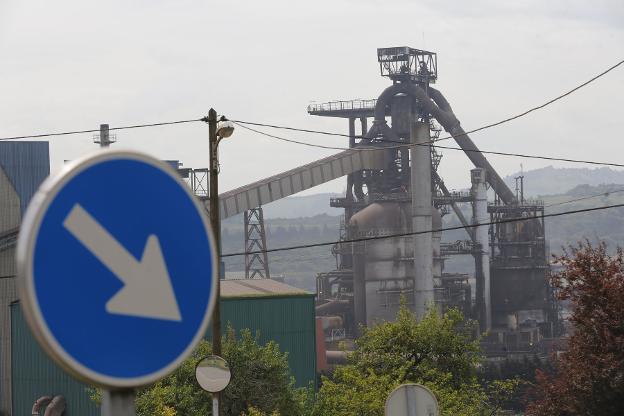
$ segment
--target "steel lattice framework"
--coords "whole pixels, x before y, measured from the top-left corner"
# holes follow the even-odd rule
[[[245,233],[245,279],[260,278],[270,278],[268,258],[266,250],[266,237],[264,224],[263,211],[262,206],[245,211],[244,217]]]

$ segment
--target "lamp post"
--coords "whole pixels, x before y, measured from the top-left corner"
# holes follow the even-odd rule
[[[210,173],[209,182],[210,220],[214,236],[217,253],[217,263],[215,268],[217,273],[217,278],[215,287],[217,300],[214,307],[212,317],[212,353],[217,356],[221,356],[221,329],[220,306],[221,251],[221,237],[219,204],[218,193],[218,175],[219,171],[218,152],[218,145],[221,139],[231,136],[234,130],[234,125],[223,117],[219,120],[217,117],[217,112],[211,108],[207,117],[203,119],[209,126],[209,154],[210,160],[209,169]]]

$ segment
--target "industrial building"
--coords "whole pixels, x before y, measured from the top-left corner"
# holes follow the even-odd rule
[[[418,317],[429,307],[445,308],[458,307],[467,317],[478,319],[482,331],[488,334],[483,345],[491,355],[536,351],[543,339],[558,335],[559,325],[554,298],[547,282],[548,269],[543,202],[525,200],[522,183],[515,193],[510,189],[464,130],[444,95],[432,86],[437,80],[438,61],[436,53],[407,47],[389,47],[376,50],[381,75],[392,83],[376,99],[329,102],[309,105],[308,114],[315,116],[342,118],[347,121],[349,150],[255,182],[220,195],[220,209],[222,219],[245,212],[245,218],[261,218],[261,206],[343,176],[348,180],[345,197],[330,199],[330,205],[344,210],[339,242],[332,249],[338,264],[337,270],[320,272],[317,281],[317,315],[323,319],[328,351],[339,341],[349,341],[357,337],[361,325],[371,325],[395,317],[402,296]],[[435,145],[443,130],[449,133],[475,167],[466,174],[468,191],[450,192],[438,170],[443,156]],[[441,241],[442,218],[453,214],[466,230],[465,241]],[[462,273],[445,273],[445,260],[457,255],[472,256],[475,267]],[[266,239],[261,235],[254,238],[256,252],[266,246]],[[246,235],[257,235],[260,227],[246,226]],[[246,275],[259,267],[246,262]],[[461,209],[468,205],[470,213]]]
[[[16,290],[15,246],[22,217],[33,195],[50,173],[48,142],[0,142],[0,415],[16,415],[29,414],[35,401],[43,396],[60,395],[66,397],[66,415],[99,415],[99,410],[88,397],[86,386],[65,373],[43,352],[33,337],[22,315]],[[314,317],[315,295],[273,280],[263,279],[222,281],[221,290],[222,303],[221,307],[222,327],[229,325],[236,330],[248,329],[259,334],[260,343],[275,341],[281,350],[289,354],[289,365],[297,386],[307,386],[316,381],[316,326]],[[178,169],[181,175],[202,199],[200,169],[189,174],[185,169]],[[179,168],[179,161],[167,161],[172,167]]]
[[[466,133],[443,94],[432,86],[437,80],[438,56],[432,52],[406,47],[378,48],[377,56],[380,72],[391,84],[375,99],[330,102],[310,105],[307,110],[311,116],[343,118],[347,121],[348,150],[220,194],[219,208],[222,219],[244,213],[246,250],[256,252],[246,256],[246,280],[222,282],[223,324],[260,331],[261,341],[274,340],[290,355],[290,365],[299,386],[315,379],[316,366],[314,314],[319,318],[320,335],[324,338],[328,358],[337,357],[338,342],[347,345],[359,335],[359,328],[395,318],[402,297],[419,318],[430,306],[442,310],[456,306],[468,317],[478,319],[482,331],[488,333],[483,345],[490,356],[535,352],[545,339],[560,335],[557,309],[547,279],[549,269],[542,201],[525,200],[522,183],[515,192],[510,189]],[[25,388],[15,383],[38,379],[38,371],[58,371],[37,348],[24,347],[28,340],[19,311],[9,315],[9,305],[16,301],[14,282],[14,245],[22,215],[32,195],[49,172],[48,143],[5,143],[0,144],[0,291],[0,412],[11,414],[11,397],[15,416],[39,394],[59,393]],[[261,206],[344,176],[348,185],[344,197],[330,199],[330,205],[344,210],[339,243],[331,248],[339,266],[334,271],[319,270],[316,296],[266,279],[270,276]],[[443,156],[435,145],[443,130],[450,134],[475,167],[465,175],[468,191],[450,191],[438,170]],[[177,169],[199,199],[207,205],[207,169]],[[455,216],[466,232],[465,241],[441,241],[444,216]],[[458,274],[445,272],[445,262],[452,256],[470,256],[475,266]],[[25,350],[11,357],[11,346]],[[11,341],[11,320],[15,339]]]
[[[268,279],[254,279],[252,280],[223,280],[221,286],[221,319],[224,330],[229,324],[236,332],[246,328],[259,335],[259,341],[262,345],[272,340],[279,345],[281,351],[288,353],[289,365],[297,386],[306,387],[316,382],[315,322],[314,317],[314,294]],[[88,386],[72,378],[45,354],[30,332],[18,302],[13,302],[9,310],[11,334],[10,352],[12,352],[10,385],[12,393],[9,400],[3,401],[3,411],[9,415],[29,415],[34,401],[43,396],[62,395],[66,401],[66,416],[95,416],[100,414],[100,410],[89,397]]]
[[[437,79],[437,55],[432,52],[405,47],[378,48],[377,57],[381,75],[393,82],[377,99],[333,102],[309,105],[308,111],[310,115],[343,118],[348,121],[349,147],[381,149],[384,153],[382,169],[370,166],[347,175],[346,197],[331,199],[331,206],[344,208],[344,219],[340,237],[344,241],[333,248],[339,266],[336,270],[319,274],[317,284],[317,313],[328,321],[325,334],[329,350],[338,341],[356,337],[360,326],[394,318],[402,296],[417,316],[422,316],[426,307],[436,307],[441,311],[449,307],[458,307],[467,317],[478,319],[482,331],[487,333],[483,345],[487,354],[496,355],[537,351],[542,340],[558,335],[559,324],[554,298],[547,282],[548,271],[543,202],[525,200],[522,181],[515,193],[509,188],[463,129],[448,102],[440,91],[431,86]],[[476,167],[465,175],[469,181],[470,192],[449,192],[438,170],[442,156],[436,145],[442,129],[448,132]],[[441,217],[454,214],[466,230],[466,241],[441,242]],[[474,259],[474,269],[461,274],[444,272],[444,261],[455,255],[471,255]],[[460,205],[471,206],[471,218],[467,219]],[[488,201],[488,190],[493,191],[494,200]],[[368,236],[374,239],[351,243]]]
[[[0,142],[0,414],[10,414],[11,382],[11,327],[9,305],[17,299],[15,280],[16,269],[15,258],[15,244],[22,217],[32,197],[45,178],[50,175],[48,142]]]

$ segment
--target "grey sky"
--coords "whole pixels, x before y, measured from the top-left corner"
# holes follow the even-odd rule
[[[384,1],[320,1],[308,2],[178,1],[0,0],[0,136],[98,127],[101,122],[118,125],[202,117],[211,106],[230,118],[344,132],[346,121],[308,116],[306,106],[312,101],[377,97],[389,83],[378,75],[376,47],[406,45],[438,52],[439,88],[448,99],[467,130],[528,109],[580,83],[624,57],[624,3],[620,1]],[[621,162],[624,97],[624,68],[619,69],[580,92],[542,111],[472,137],[481,149],[542,154]],[[224,191],[334,153],[282,143],[238,129],[221,147],[221,184]],[[207,126],[199,124],[118,132],[117,148],[135,148],[165,159],[179,159],[188,167],[207,167]],[[96,149],[89,135],[51,138],[52,170],[57,170],[63,162]],[[464,155],[445,150],[440,170],[451,188],[468,186],[470,164]],[[519,170],[521,162],[527,170],[553,163],[502,157],[488,157],[503,176]],[[345,139],[281,131],[286,136],[327,145],[345,145]],[[342,191],[342,180],[311,191]]]

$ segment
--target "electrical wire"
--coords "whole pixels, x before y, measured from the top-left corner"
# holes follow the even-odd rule
[[[43,138],[48,137],[80,134],[93,133],[99,133],[100,129],[90,129],[86,130],[78,130],[61,132],[47,133],[0,138],[0,141]],[[114,127],[109,128],[109,131],[142,128],[182,124],[204,121],[201,119],[191,119],[189,120],[183,120],[163,122],[150,123],[133,125]]]
[[[238,252],[223,254],[219,257],[223,258],[239,256],[295,250],[332,245],[354,243],[392,238],[403,237],[425,234],[479,227],[480,226],[502,224],[529,220],[549,218],[603,210],[624,207],[624,203],[576,210],[566,211],[555,213],[502,220],[471,224],[464,226],[463,225],[427,230],[394,234],[379,236],[364,237],[347,240],[308,244],[269,249],[249,252]]]
[[[460,147],[455,147],[439,145],[432,145],[436,140],[430,142],[412,143],[401,142],[394,140],[382,139],[378,140],[379,142],[396,143],[402,144],[398,146],[372,147],[358,147],[352,148],[321,145],[275,135],[243,125],[238,121],[231,121],[235,124],[240,127],[251,131],[255,133],[286,142],[318,148],[337,150],[350,150],[373,151],[384,149],[391,149],[406,148],[416,146],[430,146],[435,148],[465,152],[472,152],[485,154],[532,159],[555,161],[616,167],[624,167],[624,164],[580,159],[565,158],[561,157],[517,153],[471,149],[463,149]]]
[[[548,208],[552,207],[585,200],[590,199],[601,196],[605,196],[607,197],[612,194],[624,192],[624,188],[615,190],[578,198],[573,199],[551,204],[545,205],[544,204],[544,208]],[[310,255],[304,256],[299,255],[295,260],[311,260],[317,258]],[[246,264],[242,262],[238,262],[236,263],[228,263],[228,266],[233,267],[242,267]],[[256,253],[247,252],[247,254],[251,255]],[[323,243],[328,245],[331,243]]]
[[[597,75],[568,91],[540,105],[531,108],[521,113],[493,123],[468,131],[461,135],[443,137],[435,140],[440,141],[488,129],[522,117],[530,113],[543,108],[573,93],[600,78],[623,64],[624,60],[622,60]],[[99,129],[88,129],[86,130],[79,130],[26,135],[0,138],[0,141],[41,138],[47,137],[79,134],[94,133],[99,132]],[[151,123],[123,126],[110,128],[109,130],[119,130],[150,127],[188,123],[205,121],[204,117],[199,119],[182,120],[176,121]],[[347,137],[351,137],[343,134],[313,130],[300,129],[285,126],[281,126],[237,120],[230,120],[242,124],[260,126],[298,131],[320,134]]]
[[[340,244],[345,244],[393,238],[410,236],[471,228],[487,225],[492,225],[539,219],[549,218],[603,210],[624,207],[624,203],[605,206],[574,210],[555,213],[496,221],[472,224],[465,226],[462,225],[429,230],[393,234],[389,235],[365,237],[346,240],[339,240],[327,242],[308,244],[277,248],[246,252],[238,252],[223,254],[219,258],[227,258],[239,256],[288,251]],[[0,276],[0,279],[11,278],[15,276]]]
[[[441,141],[477,132],[501,125],[520,118],[540,109],[544,108],[549,105],[570,95],[600,78],[623,64],[624,60],[620,61],[593,77],[568,91],[540,105],[535,106],[521,113],[509,117],[502,120],[479,127],[468,131],[463,134],[454,136],[452,135],[436,139],[435,141]],[[253,125],[259,127],[265,127],[310,133],[335,136],[346,137],[365,138],[362,136],[350,136],[347,134],[330,132],[318,130],[304,129],[278,125],[238,120],[229,120],[241,124]]]
[[[577,91],[600,78],[618,67],[624,63],[624,59],[620,61],[588,80],[566,92],[540,105],[536,106],[516,115],[507,118],[466,132],[466,134],[474,133],[480,131],[494,127],[517,119],[543,108],[572,94]]]
[[[623,189],[619,189],[612,191],[608,191],[583,197],[581,197],[573,199],[555,203],[543,206],[546,208],[550,208],[550,207],[562,205],[575,202],[586,200],[602,196],[608,197],[610,194],[621,193],[619,192],[624,192],[624,187]]]
[[[242,124],[238,121],[230,120],[231,122],[240,127],[256,133],[262,135],[282,141],[290,143],[302,145],[317,148],[327,149],[334,150],[373,150],[379,150],[379,148],[353,148],[351,149],[346,147],[328,146],[316,144],[311,143],[293,139],[286,138],[268,133],[252,128]]]
[[[564,98],[593,82],[615,69],[624,63],[624,59],[620,61],[588,80],[566,92],[540,105],[535,106],[525,111],[496,122],[485,125],[468,131],[460,135],[452,135],[439,138],[429,141],[417,143],[401,143],[401,146],[388,147],[389,149],[410,147],[418,145],[424,145],[428,146],[433,143],[458,137],[481,131],[507,123],[525,116],[533,112],[544,108],[551,104]],[[266,123],[262,123],[240,120],[229,120],[237,125],[251,131],[286,142],[324,149],[341,150],[347,150],[350,148],[332,146],[320,145],[274,135],[249,127],[251,125],[258,127],[263,127],[324,135],[362,139],[365,136],[350,136],[347,134],[330,132],[319,130],[305,129]],[[438,146],[433,146],[451,150],[460,150],[466,152],[476,152],[486,154],[557,161],[620,167],[624,167],[624,164],[620,164],[608,162],[600,162],[547,156],[531,155],[494,151],[486,151],[475,149],[464,149],[452,147]],[[359,150],[378,150],[370,148],[362,148]],[[400,143],[399,142],[387,140],[380,141]]]

